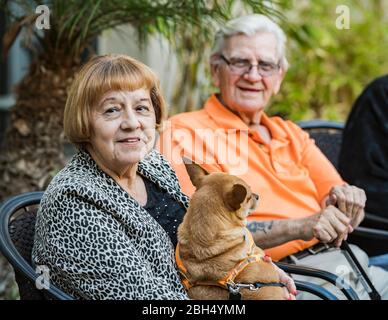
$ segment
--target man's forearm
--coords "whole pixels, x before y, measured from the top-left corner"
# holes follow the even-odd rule
[[[264,221],[253,221],[248,223],[247,227],[251,232],[253,236],[255,243],[263,249],[271,248],[285,243],[294,240],[298,239],[309,240],[312,238],[312,229],[309,217],[304,219],[291,219]]]

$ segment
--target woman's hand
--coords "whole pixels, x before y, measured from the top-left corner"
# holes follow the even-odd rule
[[[279,275],[279,281],[287,286],[283,287],[285,299],[290,300],[296,300],[297,291],[296,288],[294,281],[288,274],[273,263],[271,257],[270,257],[266,255],[263,259],[264,261],[272,263]]]

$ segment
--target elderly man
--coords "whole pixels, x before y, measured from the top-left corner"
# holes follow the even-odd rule
[[[329,248],[328,243],[338,247],[347,236],[363,220],[366,197],[363,190],[347,185],[305,132],[293,123],[276,117],[269,118],[264,111],[272,95],[278,94],[288,67],[285,52],[286,37],[278,25],[265,16],[255,14],[231,20],[217,32],[210,63],[213,81],[220,92],[211,96],[201,110],[173,116],[169,125],[164,131],[159,142],[159,148],[170,161],[176,171],[184,192],[191,195],[194,191],[181,159],[182,155],[190,158],[210,172],[219,171],[238,175],[245,180],[260,197],[258,211],[251,215],[248,225],[256,243],[272,256],[274,260],[289,259],[297,263],[328,270],[344,276],[356,289],[363,299],[368,296],[350,268],[338,268],[348,263],[337,248]],[[372,279],[379,278],[378,289],[384,297],[388,299],[388,274],[380,268],[370,267],[369,272]],[[368,268],[368,256],[357,247],[353,247],[362,263]]]

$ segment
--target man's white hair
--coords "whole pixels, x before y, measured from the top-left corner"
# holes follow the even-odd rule
[[[216,34],[212,52],[212,58],[220,54],[224,48],[224,44],[226,39],[232,36],[242,34],[249,36],[253,36],[258,33],[271,33],[275,35],[277,42],[277,52],[280,64],[283,69],[287,70],[288,66],[288,62],[286,58],[286,42],[287,40],[284,32],[278,25],[266,16],[259,14],[250,14],[252,15],[242,16],[228,21],[225,25],[220,28]],[[212,64],[218,64],[218,59],[212,59]]]

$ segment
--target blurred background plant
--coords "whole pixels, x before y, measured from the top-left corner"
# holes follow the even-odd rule
[[[268,110],[269,114],[279,114],[288,119],[299,120],[319,118],[337,121],[345,121],[353,103],[364,87],[375,78],[388,73],[388,0],[335,0],[329,1],[307,0],[286,0],[281,3],[286,20],[280,22],[288,37],[288,58],[290,66],[280,92],[272,102]],[[336,8],[341,5],[349,7],[350,19],[349,29],[337,29],[336,21],[339,16],[336,12]]]

